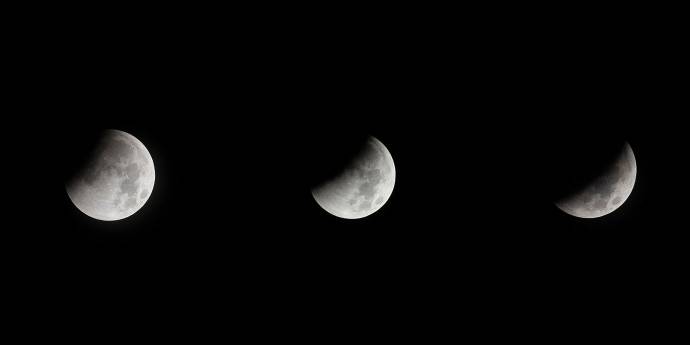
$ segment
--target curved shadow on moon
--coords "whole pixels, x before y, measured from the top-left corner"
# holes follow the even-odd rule
[[[636,180],[637,168],[635,157],[630,145],[626,142],[614,161],[609,165],[595,178],[584,185],[574,192],[570,193],[566,196],[561,198],[555,203],[557,207],[566,213],[579,218],[596,218],[604,216],[614,211],[623,205],[632,192]]]
[[[147,201],[153,190],[155,179],[155,170],[153,161],[147,149],[137,138],[125,132],[117,130],[106,130],[101,135],[99,141],[94,147],[92,152],[86,156],[84,162],[66,182],[66,188],[69,198],[80,211],[92,218],[105,221],[112,221],[126,218],[137,212]]]
[[[376,137],[369,137],[362,148],[337,175],[320,183],[312,189],[312,195],[318,204],[329,213],[340,218],[351,219],[356,219],[368,216],[379,210],[387,201],[392,193],[395,183],[395,166],[391,155],[387,148]]]

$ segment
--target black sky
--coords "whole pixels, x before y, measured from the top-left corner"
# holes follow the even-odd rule
[[[682,172],[687,163],[679,152],[683,131],[675,121],[677,90],[668,82],[673,45],[640,29],[541,30],[514,25],[468,30],[469,23],[448,31],[443,23],[401,23],[348,30],[327,31],[283,25],[251,27],[193,20],[191,26],[174,20],[148,25],[87,30],[79,26],[66,30],[38,31],[36,50],[26,62],[33,67],[19,89],[31,90],[33,97],[23,97],[10,149],[21,157],[20,185],[29,185],[20,195],[3,243],[14,273],[56,287],[97,281],[136,300],[138,286],[157,296],[193,296],[206,302],[271,307],[350,303],[399,313],[459,303],[483,316],[488,310],[577,310],[578,301],[625,310],[648,307],[665,287],[675,287],[673,273],[682,259]],[[152,154],[157,178],[150,200],[138,213],[122,221],[102,222],[88,218],[72,205],[64,189],[64,178],[84,141],[107,127],[126,131],[141,140]],[[315,174],[334,152],[346,151],[355,137],[375,135],[391,151],[397,170],[396,185],[390,200],[372,216],[354,221],[335,218],[318,207],[308,191]],[[555,171],[626,141],[632,146],[639,169],[633,194],[620,209],[601,219],[578,219],[560,212],[549,199],[561,181]],[[94,293],[65,287],[66,294]]]

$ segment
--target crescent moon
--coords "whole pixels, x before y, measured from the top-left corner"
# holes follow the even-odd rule
[[[100,220],[109,221],[119,220],[130,216],[139,210],[146,203],[152,192],[155,180],[155,171],[152,157],[144,145],[136,138],[130,134],[119,130],[105,130],[101,136],[98,144],[84,166],[66,185],[67,194],[75,206],[82,212],[90,217]]]
[[[621,153],[609,168],[597,178],[579,191],[556,202],[556,206],[567,214],[582,218],[595,218],[604,216],[618,209],[628,198],[632,192],[635,183],[637,170],[636,161],[631,146],[626,142]]]
[[[396,172],[392,156],[386,147],[377,138],[369,137],[363,151],[337,176],[312,190],[312,195],[318,204],[329,213],[340,218],[351,219],[363,218],[370,215],[380,209],[387,201],[391,195],[395,184]]]

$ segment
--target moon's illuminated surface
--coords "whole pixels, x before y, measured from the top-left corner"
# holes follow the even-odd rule
[[[103,133],[100,143],[96,148],[93,155],[83,168],[66,186],[67,192],[71,200],[78,209],[87,215],[98,220],[110,221],[119,220],[130,216],[139,210],[147,201],[153,189],[155,178],[155,172],[152,158],[143,144],[135,137],[125,132],[117,130],[108,130]]]
[[[615,162],[600,176],[587,186],[578,192],[557,202],[556,206],[565,212],[571,215],[582,218],[596,218],[609,214],[621,206],[627,199],[631,193],[636,179],[636,161],[632,149],[628,143],[626,143],[621,153]]]
[[[394,163],[391,154],[379,140],[373,137],[369,137],[365,148],[339,176],[313,189],[312,194],[317,203],[325,210],[335,216],[348,219],[353,219],[365,217],[375,212],[383,206],[391,195],[394,187],[396,175]]]

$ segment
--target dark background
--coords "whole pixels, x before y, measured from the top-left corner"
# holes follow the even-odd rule
[[[24,77],[17,84],[16,128],[7,129],[14,143],[10,150],[18,156],[18,205],[3,244],[19,290],[45,303],[82,300],[155,304],[158,311],[230,307],[247,323],[271,314],[286,325],[305,314],[407,323],[427,314],[433,320],[448,314],[480,327],[504,317],[517,326],[523,318],[638,318],[659,307],[678,285],[677,268],[684,259],[681,216],[684,156],[678,153],[681,142],[674,61],[679,57],[669,29],[643,21],[556,24],[560,17],[547,21],[481,19],[437,20],[422,13],[417,16],[397,16],[327,25],[330,19],[308,22],[279,17],[240,20],[158,16],[97,26],[99,15],[84,21],[60,21],[33,30],[18,52]],[[107,127],[126,131],[144,142],[155,162],[156,180],[152,196],[141,210],[123,221],[103,222],[86,217],[70,203],[63,182],[88,137]],[[330,216],[315,203],[308,189],[333,154],[346,151],[369,134],[383,141],[393,156],[397,172],[395,189],[389,201],[375,214],[357,221]],[[564,187],[558,172],[588,164],[587,155],[609,150],[627,140],[633,148],[639,169],[634,191],[626,203],[607,217],[587,220],[568,216],[553,206],[552,191]]]

